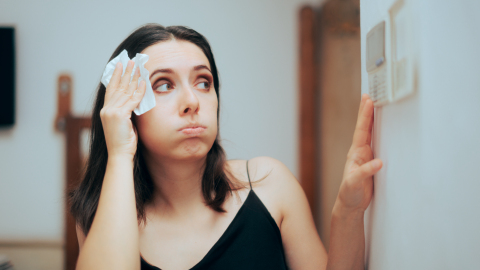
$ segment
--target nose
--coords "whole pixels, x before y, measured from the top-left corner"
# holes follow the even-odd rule
[[[180,114],[183,115],[193,114],[198,113],[199,107],[199,101],[197,96],[193,89],[189,86],[182,88],[180,100]]]

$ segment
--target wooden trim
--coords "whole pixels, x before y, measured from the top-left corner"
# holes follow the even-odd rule
[[[307,6],[300,9],[300,16],[299,31],[300,35],[299,80],[299,106],[300,126],[299,147],[300,151],[299,156],[299,179],[306,195],[315,221],[316,212],[315,195],[316,167],[317,161],[316,157],[317,145],[316,122],[316,86],[315,43],[315,13],[312,7]]]
[[[63,248],[63,245],[64,246],[62,241],[48,240],[1,240],[0,238],[0,247],[3,248]]]
[[[58,79],[57,84],[57,114],[55,122],[55,127],[57,131],[64,131],[66,123],[66,118],[69,114],[70,116],[71,106],[72,80],[68,74],[67,74],[61,74]]]
[[[68,193],[78,180],[80,169],[81,159],[80,154],[80,136],[79,134],[81,130],[79,123],[76,119],[69,116],[66,125],[66,164],[67,168],[66,173],[67,174],[65,195],[68,199]],[[67,207],[65,215],[65,269],[70,270],[75,269],[76,262],[79,252],[79,248],[76,234],[75,221],[68,210],[69,203],[67,198],[65,204]]]
[[[321,24],[324,31],[334,34],[346,35],[351,34],[356,34],[360,32],[360,0],[329,0],[324,3],[322,9],[321,20],[320,24]]]

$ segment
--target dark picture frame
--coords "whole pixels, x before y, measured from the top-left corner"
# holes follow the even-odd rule
[[[12,127],[15,122],[15,27],[0,27],[0,83],[0,128],[8,127]]]

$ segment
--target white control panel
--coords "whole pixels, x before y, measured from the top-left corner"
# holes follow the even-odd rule
[[[367,34],[366,44],[366,61],[369,80],[369,94],[375,106],[381,106],[387,104],[391,99],[391,95],[390,86],[388,82],[388,76],[389,68],[385,52],[385,21],[383,21],[378,24]]]
[[[414,51],[412,45],[414,42],[414,38],[412,34],[412,22],[409,20],[410,14],[407,6],[405,0],[397,0],[389,10],[386,20],[380,22],[376,25],[367,33],[366,40],[366,68],[368,73],[369,83],[369,93],[376,107],[383,106],[408,96],[414,92],[415,86],[415,70]]]

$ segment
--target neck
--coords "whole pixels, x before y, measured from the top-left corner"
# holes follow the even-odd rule
[[[204,200],[202,190],[202,178],[205,167],[206,157],[193,160],[173,160],[165,158],[154,157],[153,155],[146,154],[145,161],[151,177],[154,183],[154,194],[153,205],[158,213],[158,211],[164,214],[170,214],[174,215],[183,214],[188,214],[199,209],[199,207],[204,207]]]

